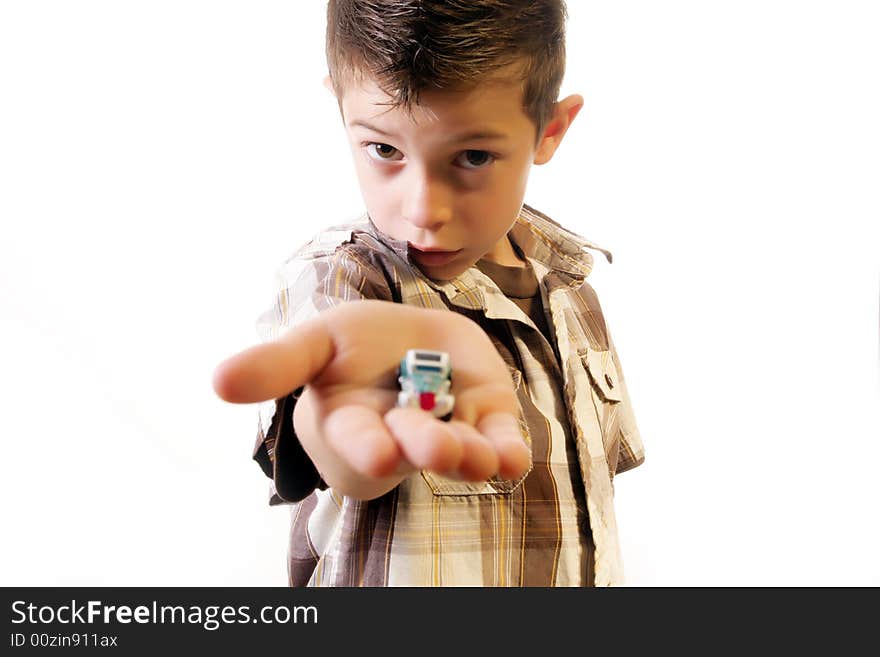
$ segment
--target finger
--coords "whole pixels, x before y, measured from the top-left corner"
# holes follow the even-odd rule
[[[476,429],[492,443],[499,458],[499,466],[498,471],[501,477],[509,479],[518,478],[527,472],[531,463],[531,451],[524,438],[517,417],[509,413],[501,412],[494,412],[483,416],[476,424]]]
[[[475,428],[466,423],[453,420],[447,424],[449,428],[461,442],[463,449],[462,457],[457,470],[457,478],[469,481],[484,481],[499,472],[500,460],[491,441],[482,436]]]
[[[362,475],[372,477],[386,477],[399,470],[403,457],[397,443],[387,429],[383,419],[377,411],[363,406],[350,405],[338,408],[330,412],[324,420],[323,433],[328,444],[348,466]]]
[[[250,403],[279,398],[306,384],[318,375],[332,359],[335,351],[333,341],[325,322],[319,316],[288,331],[275,340],[249,348],[225,360],[214,370],[213,387],[218,396],[227,402],[240,403]]]
[[[495,382],[474,386],[461,392],[456,399],[455,418],[472,425],[487,439],[491,442],[499,458],[499,474],[505,478],[517,478],[527,472],[531,462],[531,451],[525,440],[517,418],[518,404],[515,391],[507,378],[503,383]]]
[[[461,388],[457,392],[455,401],[454,418],[475,426],[480,418],[491,413],[500,412],[513,415],[518,412],[519,406],[515,391],[508,377],[500,381],[494,380]]]
[[[463,451],[462,443],[450,429],[446,423],[419,409],[407,408],[393,408],[385,414],[385,423],[400,449],[405,459],[417,469],[431,470],[442,474],[455,471],[461,462]]]

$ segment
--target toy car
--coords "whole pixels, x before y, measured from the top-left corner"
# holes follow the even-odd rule
[[[446,420],[451,419],[454,397],[450,392],[451,382],[451,369],[449,355],[445,352],[414,349],[410,349],[400,361],[398,381],[401,389],[398,395],[398,406],[420,408],[429,412],[439,419]]]

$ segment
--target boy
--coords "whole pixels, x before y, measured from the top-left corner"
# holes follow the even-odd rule
[[[530,166],[549,162],[584,102],[577,94],[557,101],[564,65],[564,5],[562,0],[488,0],[465,3],[427,0],[330,0],[327,31],[328,82],[338,101],[367,211],[363,223],[324,230],[284,264],[276,306],[261,317],[258,328],[265,343],[227,360],[215,373],[215,390],[229,402],[265,401],[254,458],[274,482],[273,504],[293,503],[289,566],[290,585],[383,586],[585,586],[623,583],[613,503],[613,475],[642,463],[643,449],[617,356],[593,288],[584,281],[593,263],[587,248],[605,252],[522,203]],[[395,408],[395,366],[410,347],[450,352],[455,400],[453,419],[445,424],[421,409]]]

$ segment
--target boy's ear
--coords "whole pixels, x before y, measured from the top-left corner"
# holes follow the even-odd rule
[[[537,146],[533,162],[538,165],[546,163],[551,159],[571,124],[583,106],[584,100],[581,95],[573,94],[555,103],[553,114],[546,126]]]
[[[331,76],[327,74],[323,81],[325,88],[329,91],[335,96],[336,94],[333,84]]]

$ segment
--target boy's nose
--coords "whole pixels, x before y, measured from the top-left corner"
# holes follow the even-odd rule
[[[402,210],[404,219],[417,227],[429,230],[437,230],[452,219],[452,196],[449,189],[440,181],[425,175],[420,175],[417,179],[408,181],[408,189],[404,190],[405,198]]]

